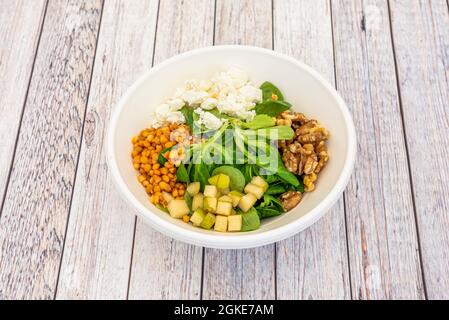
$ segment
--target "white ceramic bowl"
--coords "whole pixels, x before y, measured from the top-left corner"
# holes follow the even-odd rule
[[[347,184],[353,167],[356,151],[356,137],[353,123],[349,112],[343,100],[330,84],[310,67],[290,57],[268,50],[245,46],[218,46],[199,49],[182,54],[167,60],[148,71],[129,89],[117,105],[112,116],[107,139],[107,159],[112,176],[122,195],[135,210],[141,218],[157,230],[171,237],[191,244],[208,247],[229,249],[254,247],[269,244],[289,237],[307,228],[320,219],[339,198]],[[265,81],[269,81],[281,88],[286,100],[293,104],[293,109],[302,112],[310,118],[315,118],[329,130],[331,135],[328,145],[330,161],[320,175],[314,192],[306,194],[300,204],[293,210],[278,217],[264,220],[259,230],[243,233],[219,233],[212,230],[204,230],[174,219],[151,204],[148,196],[136,179],[137,174],[132,165],[130,155],[132,147],[131,138],[148,125],[150,114],[154,107],[172,95],[177,87],[182,85],[185,80],[195,78],[208,78],[218,71],[230,66],[235,66],[247,72],[253,82],[258,85]]]

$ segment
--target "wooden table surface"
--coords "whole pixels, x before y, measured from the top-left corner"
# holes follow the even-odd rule
[[[449,4],[446,0],[85,0],[0,0],[0,299],[324,299],[449,299]],[[242,44],[270,48],[302,60],[322,73],[337,89],[350,106],[358,136],[358,157],[352,178],[342,198],[323,219],[302,233],[279,243],[255,249],[226,251],[196,247],[167,238],[144,224],[124,202],[115,189],[105,161],[104,139],[111,111],[125,90],[146,70],[172,56],[185,51],[215,44]]]

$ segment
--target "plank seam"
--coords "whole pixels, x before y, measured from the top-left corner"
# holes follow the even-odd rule
[[[127,288],[126,296],[126,300],[129,300],[129,295],[131,284],[132,271],[134,255],[135,241],[136,236],[137,220],[137,216],[135,216],[134,220],[133,236],[131,249],[131,253],[129,269],[128,281]],[[157,9],[155,26],[155,30],[153,44],[153,49],[151,65],[152,67],[154,66],[156,47],[157,33],[159,20],[160,6],[160,2],[161,0],[158,1]]]
[[[421,269],[421,275],[423,287],[424,296],[427,301],[428,297],[425,276],[424,267],[422,253],[422,249],[420,237],[419,228],[416,205],[415,200],[415,196],[413,180],[411,169],[411,164],[408,145],[407,135],[404,117],[402,94],[399,77],[399,72],[394,38],[392,17],[390,1],[387,0],[388,11],[389,17],[390,37],[392,44],[393,56],[395,68],[396,83],[398,92],[398,99],[401,118],[401,124],[403,129],[404,135],[404,140],[407,162],[407,169],[409,177],[412,203],[414,212],[414,216],[416,231],[418,250],[419,261]]]
[[[13,151],[9,167],[9,169],[6,181],[5,188],[2,198],[2,201],[0,207],[0,219],[3,212],[4,204],[5,202],[13,168],[14,161],[16,156],[17,147],[18,143],[24,115],[27,102],[32,79],[33,77],[36,60],[38,53],[42,34],[47,12],[48,4],[48,0],[47,0],[45,4],[39,28],[40,29],[38,38],[34,52],[34,55],[29,77],[26,91],[19,119],[19,123],[14,144]]]
[[[349,241],[348,230],[347,232],[348,227],[346,205],[346,192],[344,191],[342,196],[343,200],[344,222],[345,235],[346,243],[346,247],[348,274],[349,287],[350,299],[354,299],[353,292],[353,288],[351,270],[350,258],[349,247]],[[331,24],[331,28],[333,47],[333,54],[334,76],[334,86],[338,92],[337,78],[338,79],[337,75],[336,58],[335,39],[334,24],[333,9],[332,0],[329,0],[330,20]]]
[[[71,192],[69,207],[66,223],[61,254],[56,281],[56,285],[54,293],[54,300],[56,299],[58,290],[63,257],[64,257],[66,239],[72,208],[72,204],[77,178],[77,172],[79,164],[81,152],[83,141],[84,130],[87,111],[90,99],[90,93],[94,71],[98,45],[100,34],[103,14],[104,6],[104,0],[102,3],[97,31],[97,36],[96,40],[94,53],[92,61],[92,65],[86,102],[85,103],[84,112],[80,135],[80,139],[78,151],[77,160],[75,167],[73,182],[73,186]]]

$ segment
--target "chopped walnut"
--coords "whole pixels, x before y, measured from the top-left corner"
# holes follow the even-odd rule
[[[329,137],[329,132],[315,120],[309,120],[303,114],[289,111],[286,111],[276,118],[276,124],[286,124],[291,123],[291,127],[295,130],[295,137],[290,141],[280,141],[279,146],[284,164],[289,171],[298,175],[304,175],[303,180],[306,192],[314,191],[315,186],[314,184],[317,179],[317,174],[321,171],[328,161],[329,157],[325,143]]]
[[[285,211],[289,211],[298,205],[302,198],[302,194],[300,192],[294,191],[289,191],[281,195],[281,201]]]

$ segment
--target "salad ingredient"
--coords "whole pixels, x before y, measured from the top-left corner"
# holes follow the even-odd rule
[[[288,191],[281,196],[282,205],[286,211],[288,211],[292,209],[298,205],[302,198],[302,194],[300,192],[296,191]]]
[[[277,122],[284,120],[291,121],[292,128],[295,128],[295,134],[292,140],[282,142],[279,146],[282,153],[282,159],[285,166],[289,171],[298,175],[303,175],[303,182],[305,186],[304,191],[310,192],[315,189],[315,182],[317,179],[317,175],[325,165],[329,159],[329,157],[325,143],[329,136],[329,132],[315,120],[309,120],[302,113],[290,112],[284,112],[277,118]]]
[[[274,117],[291,108],[291,104],[287,102],[283,101],[267,100],[255,106],[254,111],[258,114],[263,114]]]
[[[177,199],[173,199],[175,200],[172,200],[168,203],[167,208],[170,214],[173,218],[180,219],[185,215],[189,213],[191,211],[190,210],[185,200]]]
[[[248,211],[248,212],[241,215],[242,217],[242,226],[241,231],[243,232],[255,230],[259,228],[260,226],[260,219],[256,209],[252,208]]]
[[[241,172],[237,169],[231,166],[225,165],[226,166],[221,166],[214,169],[212,173],[213,176],[218,176],[216,175],[222,174],[228,176],[230,180],[229,188],[232,190],[243,191],[243,189],[245,185],[245,178]]]
[[[232,215],[227,218],[228,220],[228,231],[233,232],[241,231],[242,227],[242,215],[240,214],[236,215]]]
[[[166,192],[162,192],[162,195],[164,200],[167,204],[170,203],[171,200],[174,200],[174,198],[170,193]]]
[[[232,203],[224,201],[218,201],[216,212],[217,214],[221,215],[228,216],[231,214],[232,210]]]
[[[187,183],[190,181],[189,178],[188,174],[184,165],[182,164],[178,166],[176,177],[177,177],[177,181],[185,183]]]
[[[276,125],[276,122],[274,118],[269,116],[265,114],[260,114],[255,116],[253,120],[249,122],[244,122],[242,125],[244,128],[256,130],[257,129],[272,127]]]
[[[204,196],[207,197],[217,197],[218,193],[217,187],[213,185],[206,185],[204,189]]]
[[[187,214],[182,217],[183,222],[188,223],[190,220],[190,216]]]
[[[214,218],[216,218],[214,228],[215,231],[224,232],[228,231],[227,230],[228,224],[228,219],[226,216],[222,216],[218,215]]]
[[[234,190],[227,195],[232,199],[232,203],[233,207],[237,207],[241,198],[245,195],[244,194],[238,191]]]
[[[238,206],[243,212],[247,212],[248,210],[252,208],[257,201],[257,197],[253,194],[251,193],[249,193],[245,195],[240,199]]]
[[[153,204],[160,204],[165,205],[168,203],[163,197],[162,192],[168,192],[175,198],[183,194],[185,190],[185,185],[177,183],[176,178],[177,169],[171,161],[168,161],[162,165],[158,161],[160,153],[166,148],[170,148],[177,144],[169,139],[172,133],[177,131],[182,128],[182,130],[189,130],[184,126],[180,126],[176,124],[169,124],[171,125],[158,129],[148,128],[143,130],[136,136],[132,138],[133,150],[131,154],[134,168],[140,173],[138,180],[145,189]]]
[[[194,196],[199,193],[200,189],[200,183],[198,182],[191,182],[187,187],[187,192],[192,196]]]
[[[225,190],[229,188],[230,184],[230,180],[229,176],[228,176],[224,174],[219,174],[218,180],[216,185],[219,191],[220,190]]]
[[[206,213],[201,209],[196,209],[190,218],[190,220],[194,226],[195,226],[199,227],[201,224],[206,215]]]
[[[244,190],[246,194],[253,194],[257,199],[261,199],[264,193],[264,192],[263,188],[258,186],[251,183],[247,184]]]
[[[268,100],[283,101],[284,97],[280,90],[273,84],[270,82],[265,82],[259,87],[262,91],[263,95],[263,100]]]
[[[269,186],[267,182],[261,177],[260,176],[256,176],[252,178],[251,182],[252,184],[262,188],[263,190],[263,192],[265,192],[267,191]]]
[[[217,203],[218,201],[216,197],[211,197],[205,196],[204,201],[203,209],[209,212],[216,212],[217,207]]]
[[[227,202],[231,203],[231,205],[233,201],[231,197],[227,195],[225,195],[221,196],[218,200],[218,201]]]
[[[219,129],[222,125],[223,124],[222,120],[211,113],[198,108],[193,111],[199,115],[198,125],[203,125],[208,129],[215,130]]]
[[[193,197],[192,204],[192,211],[194,211],[199,208],[203,209],[204,195],[202,193],[198,193]]]
[[[219,175],[215,175],[211,177],[208,180],[209,184],[215,186],[217,185],[219,177]]]
[[[205,229],[211,229],[213,225],[214,225],[216,220],[215,215],[211,213],[207,213],[207,214],[202,221],[200,225],[200,227],[204,228]]]

